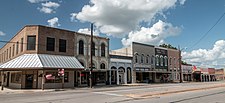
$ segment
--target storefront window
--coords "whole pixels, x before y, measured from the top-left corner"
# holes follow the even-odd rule
[[[11,73],[11,83],[21,83],[22,74],[20,73]]]
[[[46,75],[50,75],[51,73],[52,77],[53,78],[49,79],[45,78],[45,82],[48,83],[62,83],[62,79],[61,78],[63,77],[58,76],[58,72],[46,72]],[[68,83],[69,81],[69,72],[65,72],[64,75],[64,83]]]

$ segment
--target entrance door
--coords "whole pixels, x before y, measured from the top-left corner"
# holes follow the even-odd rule
[[[34,88],[33,87],[33,74],[26,74],[25,88],[30,89]]]

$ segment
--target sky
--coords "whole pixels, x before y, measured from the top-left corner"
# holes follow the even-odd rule
[[[0,41],[8,41],[22,28],[26,25],[43,25],[85,33],[90,33],[90,23],[93,23],[95,27],[94,35],[110,38],[110,50],[113,50],[129,46],[133,42],[137,42],[154,45],[158,45],[163,43],[170,44],[176,47],[180,46],[182,50],[182,59],[188,63],[203,67],[208,67],[225,68],[225,17],[221,17],[225,12],[225,0],[1,0],[0,7]],[[5,43],[0,42],[0,47],[2,47]]]

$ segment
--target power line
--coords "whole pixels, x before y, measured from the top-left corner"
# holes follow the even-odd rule
[[[225,15],[225,11],[222,15],[210,29],[197,41],[194,45],[189,48],[190,49],[194,48],[197,44],[205,38],[209,33],[221,20]]]

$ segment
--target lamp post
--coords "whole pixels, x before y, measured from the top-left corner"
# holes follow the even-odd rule
[[[93,64],[93,60],[92,55],[93,57],[93,52],[94,48],[92,48],[93,44],[93,23],[91,23],[91,44],[90,49],[91,47],[90,51],[91,49],[90,54],[91,61],[90,72],[89,82],[90,84],[90,88],[92,88],[92,76]]]

